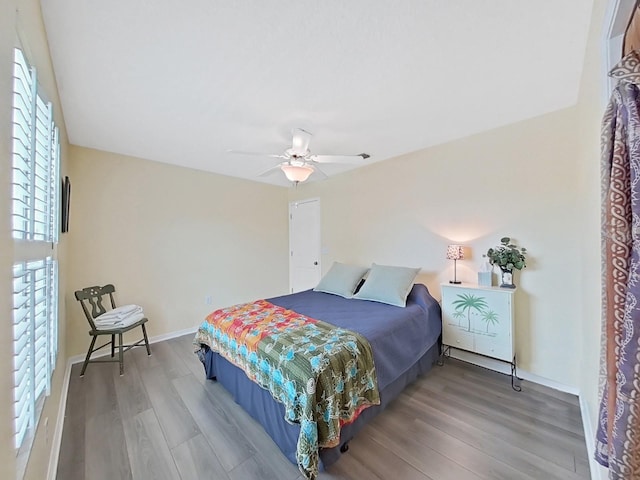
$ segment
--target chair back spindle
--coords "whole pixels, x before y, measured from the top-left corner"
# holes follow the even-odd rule
[[[104,297],[108,294],[112,310],[117,307],[116,306],[114,298],[115,287],[111,284],[103,286],[94,286],[85,288],[75,292],[75,297],[80,302],[85,315],[92,329],[93,330],[97,329],[93,320],[100,315],[105,314],[107,310],[103,304]]]

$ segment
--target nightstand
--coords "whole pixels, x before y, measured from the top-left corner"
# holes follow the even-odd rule
[[[463,284],[458,285],[446,283],[441,285],[442,302],[441,300],[443,331],[443,355],[449,355],[451,348],[462,350],[511,364],[511,382],[513,390],[520,391],[521,387],[514,382],[521,379],[517,376],[517,370],[514,335],[514,289]]]

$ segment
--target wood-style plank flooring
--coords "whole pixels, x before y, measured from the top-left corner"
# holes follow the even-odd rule
[[[299,471],[282,454],[258,424],[239,407],[219,384],[204,379],[203,368],[192,351],[192,334],[152,345],[152,355],[148,357],[143,349],[135,349],[125,354],[125,374],[120,378],[117,363],[90,364],[84,378],[79,378],[80,364],[73,366],[70,382],[57,476],[59,480],[108,480],[129,479],[302,480]],[[589,467],[577,397],[527,382],[522,383],[523,391],[518,393],[511,390],[509,377],[449,358],[443,367],[436,366],[411,386],[351,442],[349,452],[320,476],[320,480],[337,479],[449,480],[589,479]]]

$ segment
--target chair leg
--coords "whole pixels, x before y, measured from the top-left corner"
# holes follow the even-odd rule
[[[112,334],[111,339],[111,355],[112,359],[114,357],[115,345],[115,334]]]
[[[119,360],[120,372],[120,376],[122,376],[124,372],[123,363],[123,337],[122,333],[118,333],[119,341]]]
[[[93,348],[97,339],[97,336],[93,335],[95,336],[92,336],[92,340],[83,364],[80,375],[81,377],[84,376],[85,371],[90,359],[92,352],[93,352]]]
[[[143,324],[141,325],[145,342],[145,344],[148,355],[149,357],[151,354],[148,339],[146,331],[145,324]]]

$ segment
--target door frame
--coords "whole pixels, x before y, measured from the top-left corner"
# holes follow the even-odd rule
[[[318,230],[318,244],[319,248],[318,252],[318,267],[319,265],[321,276],[322,274],[322,210],[320,197],[311,197],[313,198],[308,198],[289,202],[288,210],[289,220],[289,293],[292,293],[293,285],[293,267],[292,258],[293,254],[292,245],[292,212],[296,205],[318,201],[318,207],[320,222]]]
[[[603,105],[607,105],[612,91],[615,85],[615,80],[611,78],[608,74],[611,69],[621,58],[622,48],[618,48],[618,44],[615,40],[618,36],[624,35],[632,12],[636,2],[635,0],[610,0],[605,11],[604,27],[602,33],[602,42],[601,46],[603,54],[603,58],[601,63],[602,73],[602,93]]]

